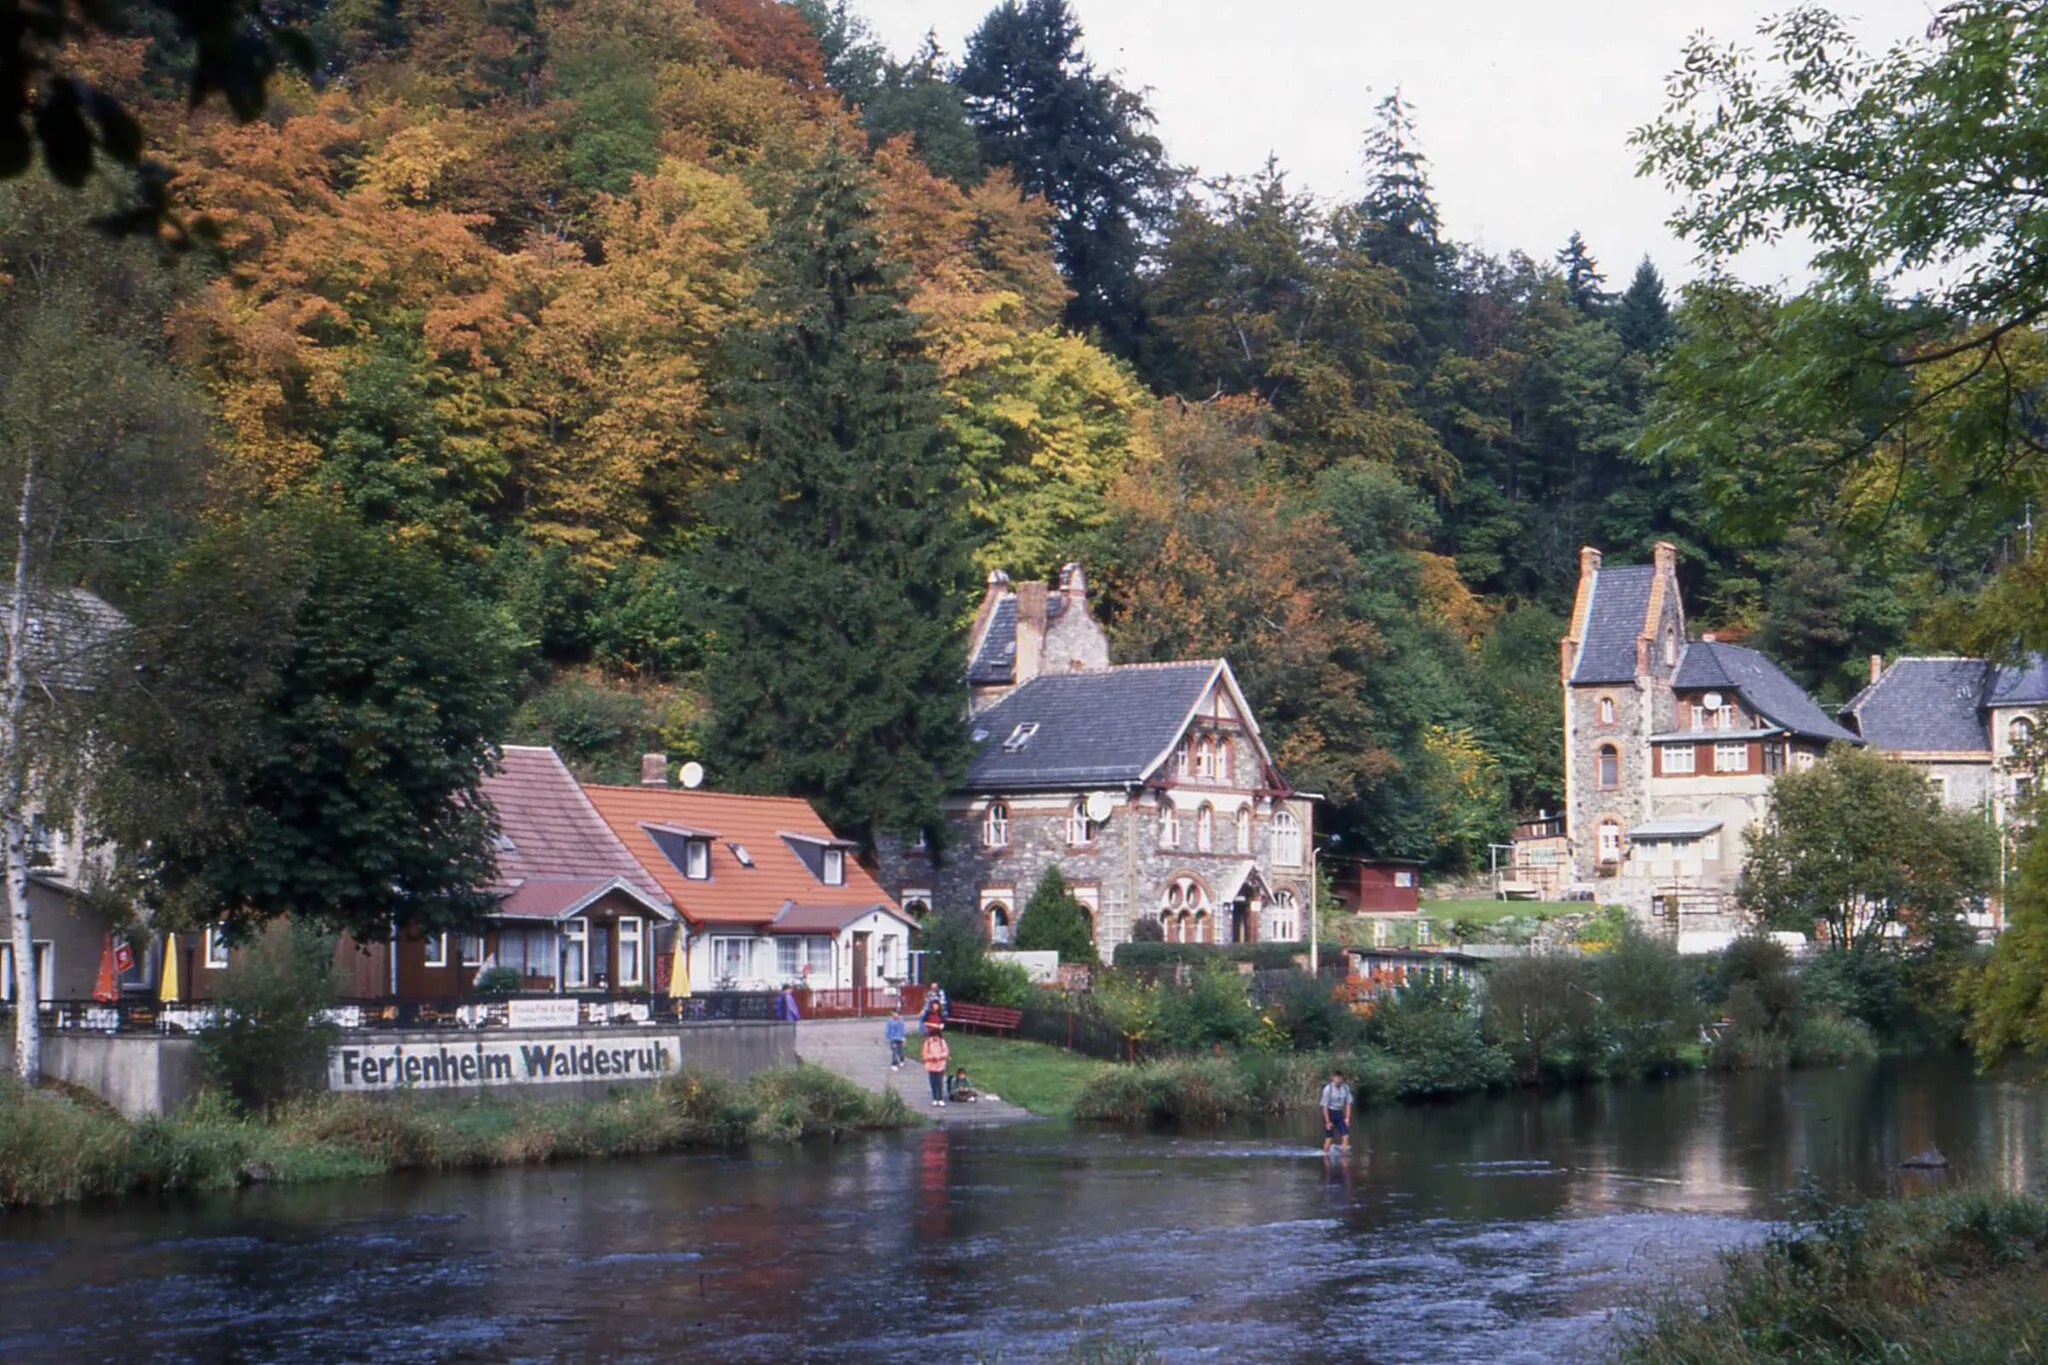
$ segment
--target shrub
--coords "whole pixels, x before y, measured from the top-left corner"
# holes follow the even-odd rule
[[[1691,971],[1672,945],[1650,936],[1630,924],[1611,949],[1593,960],[1593,982],[1602,1003],[1600,1018],[1609,1038],[1612,1068],[1625,1075],[1657,1074],[1679,1069],[1681,1049],[1696,1041],[1700,1012]]]
[[[1893,1041],[1912,1031],[1916,1014],[1911,966],[1901,954],[1873,945],[1850,950],[1832,949],[1818,953],[1806,963],[1803,975],[1806,997],[1816,1009],[1826,1009],[1865,1024],[1876,1036]]]
[[[1496,964],[1487,977],[1486,1029],[1491,1039],[1507,1050],[1524,1079],[1535,1080],[1547,1071],[1597,1071],[1604,1060],[1604,1041],[1599,1038],[1594,1019],[1594,994],[1589,986],[1590,971],[1581,959],[1559,955],[1513,959]]]
[[[1099,964],[1099,959],[1085,909],[1071,893],[1058,867],[1048,866],[1022,912],[1015,936],[1015,947],[1025,950],[1058,952],[1061,962]]]
[[[1158,1039],[1169,1048],[1191,1051],[1246,1044],[1262,1030],[1262,1019],[1250,1002],[1246,978],[1227,964],[1212,962],[1197,969],[1190,984],[1184,989],[1162,989],[1157,999]]]
[[[1507,1053],[1487,1042],[1472,1006],[1470,990],[1458,983],[1417,983],[1378,1001],[1369,1020],[1369,1041],[1399,1065],[1395,1092],[1404,1099],[1457,1094],[1505,1086],[1514,1069]]]
[[[1338,996],[1330,984],[1297,972],[1289,972],[1281,989],[1267,1002],[1262,1014],[1271,1027],[1297,1052],[1340,1050],[1355,1045],[1363,1037],[1363,1023]]]
[[[518,993],[525,984],[521,973],[516,967],[494,966],[483,971],[479,976],[474,987],[474,993],[481,996],[507,996]]]
[[[1132,928],[1130,941],[1144,943],[1163,943],[1165,939],[1165,928],[1159,917],[1147,915],[1138,919]]]
[[[1832,1066],[1873,1059],[1878,1055],[1878,1047],[1870,1029],[1859,1021],[1825,1010],[1810,1013],[1799,1021],[1789,1049],[1789,1060],[1795,1066]]]
[[[1016,964],[992,960],[977,925],[958,915],[935,913],[927,917],[916,933],[916,947],[929,954],[924,960],[929,979],[955,1000],[1021,1008],[1032,1001],[1029,975]]]
[[[332,939],[304,925],[271,926],[218,980],[213,1020],[197,1034],[197,1049],[206,1077],[247,1110],[268,1110],[287,1098],[320,1086],[337,1029],[322,1016],[333,1006],[339,990]]]
[[[1281,969],[1294,966],[1296,958],[1305,954],[1307,945],[1276,942],[1241,944],[1168,943],[1138,941],[1134,939],[1115,948],[1114,965],[1120,970],[1181,964],[1196,964],[1216,961],[1249,963],[1259,969]],[[1324,943],[1325,958],[1340,953],[1340,948]]]

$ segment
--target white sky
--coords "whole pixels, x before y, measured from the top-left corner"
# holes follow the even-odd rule
[[[1683,42],[1695,31],[1754,47],[1757,20],[1792,7],[1794,0],[1592,0],[1568,6],[1520,0],[1069,0],[1084,27],[1084,45],[1098,67],[1118,70],[1125,85],[1146,88],[1170,157],[1208,176],[1252,173],[1274,152],[1294,186],[1347,200],[1363,186],[1357,153],[1374,104],[1397,86],[1411,103],[1449,237],[1501,254],[1517,248],[1546,258],[1581,230],[1614,288],[1622,287],[1646,251],[1671,283],[1692,276],[1691,252],[1664,228],[1674,203],[1655,180],[1638,179],[1626,135],[1663,109],[1665,77],[1677,66]],[[854,6],[899,55],[933,29],[953,59],[994,0],[854,0]],[[1873,51],[1923,31],[1936,6],[1928,0],[1834,0]],[[1805,252],[1787,244],[1743,258],[1738,272],[1758,282],[1803,276]]]

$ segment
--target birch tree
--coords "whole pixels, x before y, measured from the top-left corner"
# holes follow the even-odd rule
[[[89,692],[109,640],[109,621],[77,587],[108,549],[148,539],[149,525],[173,507],[205,444],[198,403],[169,363],[163,322],[178,282],[146,246],[93,233],[84,222],[94,203],[64,196],[31,177],[0,188],[0,480],[7,502],[6,578],[0,585],[0,851],[14,964],[15,1072],[30,1084],[40,1075],[39,998],[29,899],[34,819],[62,820],[91,749],[77,700]]]

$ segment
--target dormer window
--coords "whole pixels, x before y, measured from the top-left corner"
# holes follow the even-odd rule
[[[685,842],[685,856],[684,875],[690,880],[709,880],[709,841],[698,839],[690,839]]]
[[[836,847],[828,847],[823,850],[822,869],[822,881],[828,886],[841,886],[845,884],[845,854],[843,849]]]
[[[1022,722],[1015,727],[1010,735],[1003,743],[1003,751],[1011,753],[1021,752],[1028,745],[1039,729],[1039,722]]]
[[[711,875],[710,862],[711,833],[671,827],[643,826],[651,840],[672,866],[688,880],[708,881]]]

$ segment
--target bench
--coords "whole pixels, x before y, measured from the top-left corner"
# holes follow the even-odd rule
[[[1021,1023],[1022,1011],[1016,1008],[956,1003],[949,1002],[946,1016],[948,1024],[1000,1032],[1015,1032]]]

